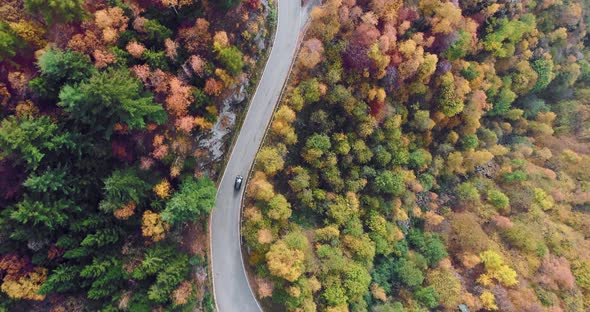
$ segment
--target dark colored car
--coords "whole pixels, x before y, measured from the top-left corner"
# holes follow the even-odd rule
[[[242,185],[243,179],[244,178],[240,175],[238,175],[235,180],[234,187],[234,188],[236,191],[240,190]]]

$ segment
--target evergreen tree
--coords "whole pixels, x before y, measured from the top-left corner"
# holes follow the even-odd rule
[[[49,25],[58,22],[62,22],[67,23],[80,21],[85,16],[85,12],[83,8],[84,0],[61,0],[57,1],[37,0],[25,0],[25,7],[29,12],[41,15],[46,20]]]
[[[173,225],[185,222],[195,221],[200,217],[208,214],[215,205],[216,188],[213,182],[208,178],[195,179],[190,176],[183,181],[178,192],[172,196],[166,205],[166,207],[162,212],[162,219],[166,222]]]
[[[166,121],[166,114],[162,106],[155,103],[151,94],[143,92],[143,86],[139,80],[133,77],[127,69],[110,69],[94,75],[88,80],[76,85],[66,85],[59,94],[60,101],[59,106],[63,107],[73,120],[90,128],[88,131],[102,133],[108,139],[111,135],[115,124],[120,123],[127,125],[131,129],[143,129],[149,121],[161,124]]]

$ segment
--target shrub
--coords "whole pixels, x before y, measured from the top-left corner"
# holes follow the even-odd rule
[[[487,194],[487,200],[497,209],[502,210],[506,210],[510,204],[509,199],[505,194],[498,190],[489,190]]]

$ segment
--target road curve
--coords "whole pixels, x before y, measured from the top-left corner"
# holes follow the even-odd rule
[[[233,185],[236,175],[247,176],[274,110],[281,93],[283,85],[288,76],[290,69],[290,65],[298,45],[298,37],[307,17],[307,10],[301,9],[300,0],[278,0],[278,22],[273,46],[262,76],[247,113],[243,124],[224,172],[216,197],[216,207],[213,211],[210,222],[211,244],[211,255],[214,295],[218,312],[241,312],[262,311],[250,287],[242,260],[240,238],[240,224],[241,200],[244,188],[238,192],[234,191]]]

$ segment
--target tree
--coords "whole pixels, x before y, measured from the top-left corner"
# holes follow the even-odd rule
[[[405,189],[405,184],[404,186],[403,180],[401,176],[390,171],[386,170],[381,172],[376,176],[374,181],[376,190],[383,193],[390,194],[397,196],[401,195]]]
[[[517,276],[516,272],[504,263],[500,255],[495,252],[491,250],[487,250],[479,254],[479,256],[484,265],[487,273],[481,274],[477,281],[486,286],[491,283],[491,279],[495,279],[503,285],[508,286],[513,286],[518,284]]]
[[[122,8],[115,6],[113,7],[108,7],[104,9],[96,11],[94,14],[95,19],[95,23],[98,28],[102,30],[102,39],[105,44],[114,44],[117,40],[119,38],[119,34],[127,29],[129,18],[125,14]],[[145,29],[145,22],[144,27]]]
[[[71,85],[79,83],[87,79],[96,72],[90,63],[88,57],[80,53],[69,50],[65,51],[54,49],[50,49],[41,55],[37,61],[37,65],[40,71],[40,76],[30,81],[30,85],[34,92],[39,96],[45,99],[52,100],[57,100],[60,89],[65,85]]]
[[[359,264],[355,262],[350,262],[346,267],[343,277],[342,285],[346,292],[348,298],[351,303],[358,302],[362,300],[362,296],[365,295],[368,290],[371,281],[371,277],[366,268]]]
[[[145,46],[144,46],[136,41],[130,41],[126,46],[126,50],[135,58],[141,58],[143,54],[145,51]]]
[[[306,189],[310,186],[310,181],[311,177],[306,169],[300,166],[291,169],[291,171],[294,175],[289,181],[288,183],[291,188],[293,192],[297,193],[301,192]]]
[[[49,117],[45,116],[38,118],[27,118],[19,120],[13,116],[4,119],[0,124],[0,157],[8,157],[14,154],[19,156],[19,162],[24,162],[29,169],[36,169],[42,161],[47,159],[47,157],[58,156],[74,149],[76,145],[73,134],[61,131],[57,124],[53,123]]]
[[[442,259],[448,256],[445,246],[438,235],[429,232],[425,233],[419,230],[415,229],[411,229],[408,236],[408,240],[412,246],[422,254],[426,259],[431,267],[435,267]]]
[[[172,36],[173,32],[169,29],[163,25],[156,19],[151,19],[144,22],[143,27],[146,34],[148,40],[154,44],[161,45],[165,42],[165,40]]]
[[[71,200],[61,199],[55,201],[47,202],[33,199],[33,198],[26,196],[23,200],[17,203],[14,207],[10,215],[11,219],[15,220],[21,224],[35,227],[43,225],[50,231],[54,231],[66,225],[70,219],[70,214],[81,211],[80,207],[76,206]]]
[[[490,245],[490,240],[486,233],[483,230],[476,217],[470,213],[459,213],[454,215],[450,218],[451,224],[451,232],[449,238],[449,249],[455,252],[467,252],[478,253],[487,249]]]
[[[14,31],[14,30],[10,28],[8,24],[4,22],[0,22],[0,61],[3,62],[15,56],[19,50],[24,46],[22,42]]]
[[[435,290],[434,288],[429,286],[430,287],[426,287],[418,289],[415,293],[415,298],[421,303],[427,307],[432,309],[437,307],[439,305],[438,300],[438,295]]]
[[[131,129],[138,129],[145,128],[148,122],[154,122],[161,125],[166,119],[166,114],[162,107],[155,103],[152,96],[143,92],[143,84],[136,78],[132,77],[129,71],[125,69],[109,69],[92,76],[89,80],[76,85],[68,85],[63,87],[59,95],[60,101],[58,105],[70,114],[70,118],[81,124],[93,127],[92,132],[98,132],[109,138],[113,131],[115,124],[120,123],[127,125]]]
[[[480,194],[476,187],[471,183],[465,182],[458,185],[455,190],[457,198],[461,203],[470,205],[474,206],[478,206],[480,203]]]
[[[502,18],[495,21],[495,29],[490,27],[491,32],[486,35],[483,44],[486,50],[492,52],[494,56],[501,58],[509,57],[513,55],[515,51],[515,44],[521,40],[525,34],[528,34],[536,29],[536,20],[535,16],[529,13],[521,16],[520,19],[509,20],[508,18]]]
[[[430,112],[426,110],[419,110],[415,112],[413,116],[414,120],[412,122],[413,127],[414,127],[419,131],[427,131],[432,129],[436,124],[431,118],[430,120]]]
[[[257,156],[257,165],[259,165],[260,169],[264,171],[268,176],[273,176],[279,171],[283,169],[284,163],[283,155],[285,154],[286,150],[285,146],[281,144],[276,145],[278,146],[266,146],[262,147]]]
[[[279,109],[275,113],[273,116],[273,121],[270,128],[271,133],[281,138],[281,141],[287,145],[291,145],[297,143],[297,136],[294,129],[291,124],[296,118],[295,112],[287,105],[281,105]]]
[[[163,222],[161,215],[150,210],[146,210],[143,214],[142,219],[142,235],[149,238],[155,242],[162,240],[165,236],[165,232],[169,230],[169,224]]]
[[[439,87],[439,103],[441,110],[445,115],[450,117],[454,116],[459,113],[463,110],[464,104],[462,100],[458,97],[455,91],[455,81],[453,76],[451,72],[448,72],[443,75],[439,77],[440,86]]]
[[[550,195],[546,193],[543,189],[539,188],[535,188],[534,191],[533,189],[534,193],[535,204],[539,206],[542,210],[546,211],[552,209],[555,204],[554,198]]]
[[[169,197],[171,193],[171,185],[169,181],[165,179],[163,179],[160,183],[156,184],[153,188],[154,193],[161,199],[165,199]]]
[[[248,185],[248,193],[252,195],[253,198],[257,200],[270,201],[274,196],[274,188],[272,184],[268,182],[267,177],[264,173],[260,171],[256,171],[253,176],[253,177]]]
[[[290,217],[292,212],[291,209],[291,204],[287,200],[282,194],[277,194],[269,201],[268,206],[269,208],[268,215],[271,219],[276,220],[286,220]]]
[[[447,308],[454,309],[461,301],[461,281],[450,270],[443,268],[438,268],[427,273],[427,281],[429,286],[432,287],[437,295],[439,303]]]
[[[393,272],[396,278],[394,280],[398,281],[403,285],[411,288],[415,288],[421,285],[424,279],[424,277],[420,269],[417,267],[415,262],[406,258],[402,258],[393,264]]]
[[[469,135],[465,135],[461,140],[461,144],[464,150],[474,149],[478,147],[479,145],[479,141],[477,135],[473,134],[467,134]]]
[[[505,194],[500,191],[496,190],[489,190],[487,194],[487,200],[496,208],[500,210],[505,210],[509,205],[510,204],[509,199]]]
[[[187,255],[185,254],[178,256],[171,256],[167,259],[163,259],[162,264],[157,273],[155,282],[150,287],[148,291],[148,298],[157,303],[166,303],[170,298],[174,290],[180,285],[183,280],[187,279],[190,271],[190,264]]]
[[[327,135],[315,133],[308,138],[305,145],[302,155],[307,162],[311,163],[319,159],[326,152],[331,148],[331,144],[330,139]]]
[[[194,26],[181,28],[178,31],[178,37],[184,42],[184,46],[188,52],[194,54],[203,51],[207,48],[211,41],[211,35],[209,32],[209,27],[210,23],[203,18],[197,18]]]
[[[48,277],[40,288],[38,292],[39,294],[60,293],[71,291],[78,288],[80,286],[76,283],[79,278],[81,268],[77,266],[67,266],[62,264],[50,272]]]
[[[513,91],[506,87],[503,87],[494,102],[492,110],[488,111],[488,115],[495,116],[502,115],[506,113],[510,110],[512,104],[518,96]]]
[[[314,68],[321,60],[323,56],[324,48],[322,42],[316,38],[312,38],[305,41],[302,46],[299,57],[301,64],[310,69]]]
[[[120,260],[113,256],[106,258],[101,257],[93,259],[91,264],[86,265],[80,272],[80,276],[85,279],[91,285],[88,291],[88,298],[90,299],[97,300],[110,297],[114,295],[124,281],[124,272]]]
[[[195,179],[190,177],[182,181],[179,191],[173,195],[166,205],[166,207],[162,212],[162,220],[172,225],[187,222],[195,221],[200,217],[208,214],[215,205],[216,188],[213,182],[208,178]]]
[[[243,59],[242,61],[243,56],[241,51],[237,47],[233,46],[229,46],[227,47],[221,47],[217,48],[217,58],[228,72],[234,76],[238,75],[241,71],[243,66]]]
[[[539,270],[541,274],[538,278],[542,284],[553,290],[566,289],[573,289],[575,286],[575,278],[571,271],[570,264],[568,260],[562,257],[557,257],[553,255],[549,255],[544,258],[541,266]]]
[[[140,205],[147,196],[150,186],[138,176],[137,172],[131,169],[114,171],[104,182],[104,194],[103,199],[100,204],[100,209],[106,212],[113,212],[130,202]]]
[[[346,306],[348,299],[347,295],[345,290],[340,283],[334,283],[331,285],[327,285],[322,295],[323,298],[329,306],[337,307],[340,306]]]
[[[409,165],[413,168],[419,169],[419,170],[424,168],[428,166],[432,160],[432,156],[431,155],[427,150],[423,149],[418,149],[410,153]]]
[[[178,117],[186,115],[188,111],[188,107],[191,105],[194,100],[193,93],[193,89],[191,86],[187,86],[186,84],[176,77],[172,77],[168,82],[169,86],[169,93],[166,99],[166,106],[169,112],[174,115]]]
[[[295,281],[300,277],[303,272],[304,266],[304,253],[300,250],[289,247],[285,240],[279,240],[271,246],[269,251],[266,254],[266,259],[268,268],[271,274],[291,282]]]
[[[319,81],[315,78],[311,78],[301,82],[297,88],[300,89],[301,93],[306,104],[311,104],[319,101],[321,95]]]
[[[498,310],[498,306],[496,305],[495,298],[494,294],[488,290],[484,290],[480,296],[480,299],[485,309],[492,311]]]
[[[450,61],[464,58],[469,50],[471,42],[471,35],[467,32],[461,29],[458,32],[457,38],[453,42],[443,54],[447,59],[452,60]]]
[[[83,7],[85,1],[81,0],[64,0],[56,1],[34,0],[25,0],[25,8],[32,13],[41,15],[46,20],[48,24],[52,24],[58,22],[70,23],[79,21],[84,17],[86,13]]]
[[[186,280],[182,282],[181,282],[178,288],[175,289],[172,294],[172,300],[175,305],[184,305],[188,303],[191,296],[193,292],[193,288],[192,283]]]
[[[4,292],[11,298],[18,299],[41,301],[45,299],[45,295],[37,293],[47,278],[47,269],[39,267],[35,267],[32,271],[25,274],[17,279],[4,279],[0,288]]]
[[[536,92],[544,90],[551,82],[555,77],[555,73],[553,72],[554,66],[554,62],[550,59],[538,59],[532,63],[532,68],[536,71],[538,75],[538,79],[532,90],[532,91]]]

